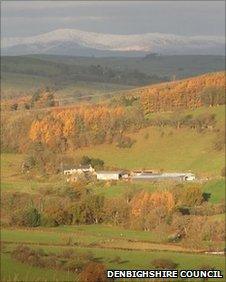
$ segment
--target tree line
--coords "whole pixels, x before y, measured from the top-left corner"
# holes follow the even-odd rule
[[[65,186],[48,189],[41,189],[35,194],[12,192],[2,193],[2,224],[12,226],[25,226],[30,227],[87,224],[107,224],[140,230],[153,231],[157,231],[169,235],[168,240],[173,242],[178,241],[186,245],[193,245],[193,247],[205,247],[204,241],[211,241],[215,242],[224,240],[224,222],[210,217],[209,215],[222,214],[226,211],[223,203],[216,204],[212,204],[208,202],[210,195],[202,192],[202,187],[197,184],[190,184],[185,186],[181,184],[165,190],[157,190],[153,192],[148,192],[144,190],[136,190],[127,188],[122,196],[107,198],[101,194],[97,194],[85,182],[78,182],[75,184],[65,184]]]
[[[222,72],[219,73],[209,74],[176,82],[168,83],[147,88],[142,89],[137,93],[140,97],[141,103],[143,110],[146,114],[150,113],[157,112],[171,111],[177,109],[190,109],[197,108],[203,106],[213,106],[218,105],[225,104],[225,74]]]

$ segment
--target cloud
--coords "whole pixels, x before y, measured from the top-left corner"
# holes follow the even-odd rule
[[[149,32],[153,32],[174,33],[180,35],[197,35],[201,34],[208,35],[220,35],[224,34],[224,2],[220,1],[214,1],[210,2],[204,1],[127,1],[32,1],[3,1],[1,10],[2,22],[2,34],[5,36],[25,36],[49,31],[59,28],[76,28],[89,31],[118,33],[127,34]]]

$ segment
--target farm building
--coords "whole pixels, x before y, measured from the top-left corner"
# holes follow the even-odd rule
[[[191,173],[138,173],[140,174],[135,174],[130,178],[133,180],[145,180],[150,181],[167,180],[186,181],[194,181],[195,179],[195,175]]]
[[[100,172],[96,172],[97,180],[118,180],[126,177],[126,175],[128,176],[125,172],[121,171],[98,171]]]
[[[70,169],[64,170],[64,175],[82,174],[85,173],[93,173],[95,172],[94,167],[93,169],[91,165],[86,165],[88,166],[80,166]]]

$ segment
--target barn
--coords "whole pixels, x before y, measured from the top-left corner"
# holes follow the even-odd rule
[[[194,181],[196,178],[194,174],[190,173],[140,173],[136,174],[133,174],[131,178],[134,180],[158,181],[162,180],[166,180],[185,181]]]
[[[122,178],[125,174],[123,171],[98,171],[97,173],[96,171],[97,180],[118,180]]]

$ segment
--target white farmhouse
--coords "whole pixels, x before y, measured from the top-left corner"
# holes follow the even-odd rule
[[[64,171],[64,175],[82,174],[85,173],[93,173],[95,172],[94,167],[93,169],[91,165],[86,165],[88,166],[81,166],[65,170]]]

